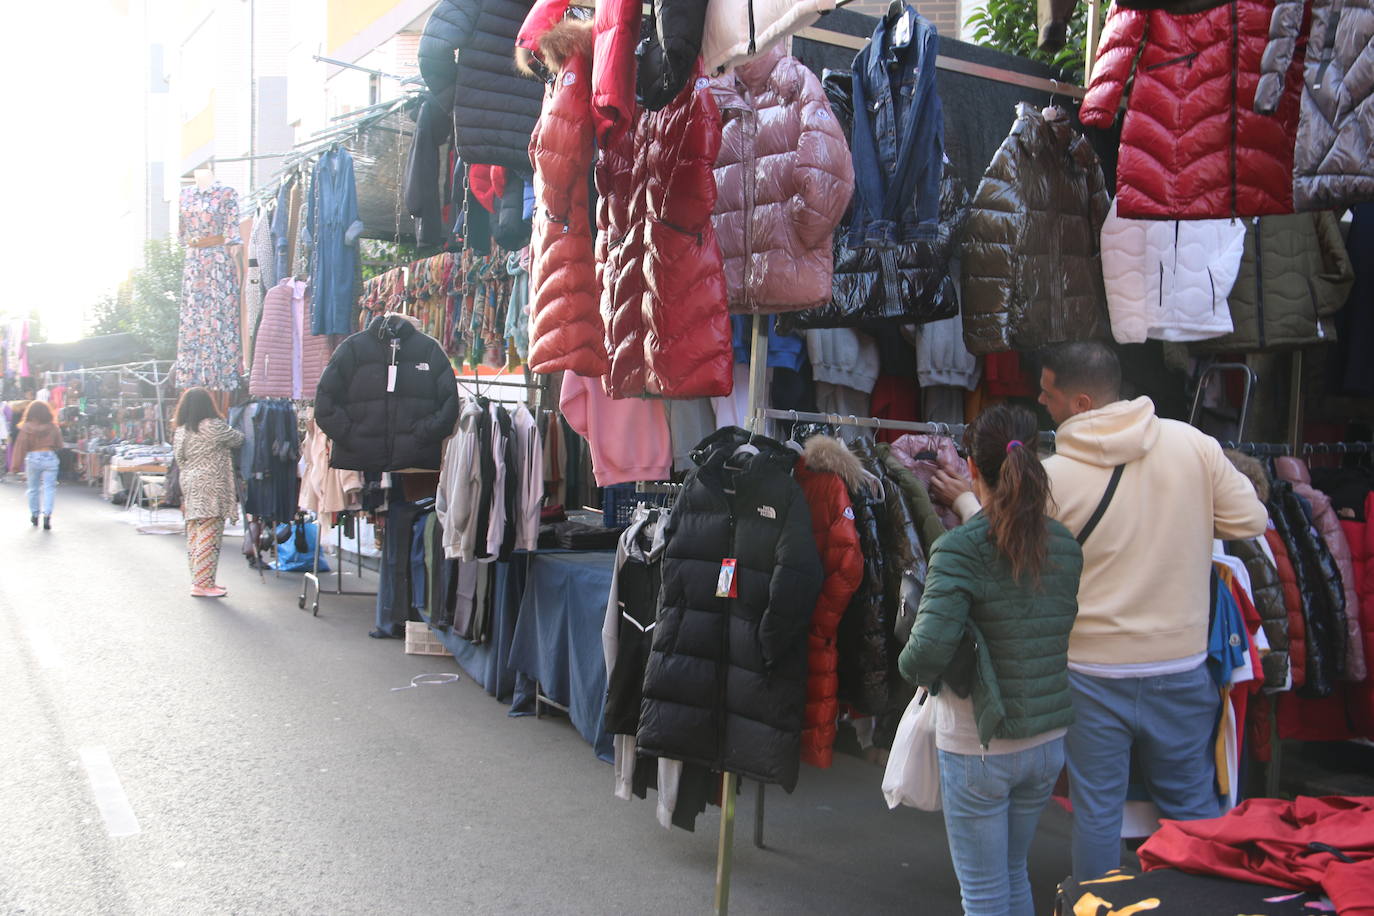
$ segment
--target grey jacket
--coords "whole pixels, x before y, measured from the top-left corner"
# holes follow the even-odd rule
[[[879,349],[875,340],[867,333],[848,328],[825,328],[805,331],[807,349],[815,381],[844,386],[868,394],[872,392],[880,371]]]
[[[1312,0],[1310,30],[1304,67],[1304,83],[1294,165],[1294,203],[1297,210],[1340,209],[1357,202],[1374,200],[1374,79],[1374,71],[1368,64],[1369,47],[1374,40],[1374,0]],[[1269,42],[1264,53],[1254,109],[1262,114],[1276,111],[1301,32],[1304,10],[1304,0],[1278,0],[1272,13]]]

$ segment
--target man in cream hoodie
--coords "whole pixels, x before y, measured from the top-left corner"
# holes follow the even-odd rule
[[[1074,342],[1054,347],[1044,355],[1040,400],[1058,425],[1055,455],[1045,461],[1053,497],[1052,515],[1078,535],[1103,501],[1115,468],[1124,467],[1120,482],[1098,524],[1083,543],[1084,562],[1077,619],[1071,634],[1068,659],[1075,714],[1066,743],[1074,817],[1072,852],[1075,878],[1089,880],[1121,864],[1120,830],[1133,748],[1145,783],[1165,818],[1189,820],[1219,815],[1210,742],[1221,700],[1205,666],[1208,637],[1212,540],[1255,537],[1264,533],[1268,517],[1250,482],[1226,459],[1218,442],[1187,424],[1157,417],[1150,398],[1120,399],[1121,371],[1113,350],[1100,342]],[[966,493],[955,502],[962,515],[975,508]],[[932,482],[949,492],[949,480]]]

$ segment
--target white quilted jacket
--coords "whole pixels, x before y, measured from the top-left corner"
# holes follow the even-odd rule
[[[836,8],[836,0],[800,0],[794,3],[787,0],[708,0],[702,45],[702,62],[707,75],[721,72],[756,57],[775,43],[816,22],[822,13]]]
[[[1149,339],[1181,342],[1201,340],[1229,334],[1233,328],[1227,300],[1238,273],[1244,245],[1245,227],[1241,220],[1143,220],[1120,218],[1114,200],[1101,231],[1101,258],[1113,335],[1119,343],[1141,343]]]

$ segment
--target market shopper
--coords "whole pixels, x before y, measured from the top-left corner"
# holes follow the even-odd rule
[[[950,850],[967,916],[1031,916],[1034,910],[1026,860],[1037,824],[1064,763],[1064,736],[1073,716],[1067,667],[1068,639],[1075,617],[1083,554],[1071,533],[1048,515],[1049,479],[1036,454],[1037,420],[1023,407],[995,406],[978,417],[966,432],[973,486],[984,508],[967,523],[939,539],[934,549],[913,632],[898,661],[906,680],[930,687],[936,715],[942,804]]]
[[[65,447],[60,429],[48,404],[41,401],[32,401],[25,410],[13,444],[10,463],[11,473],[23,469],[26,475],[31,525],[37,527],[41,512],[44,530],[50,530],[58,475],[60,465],[58,451]]]
[[[1079,880],[1091,879],[1121,864],[1121,825],[1134,752],[1146,790],[1166,819],[1193,820],[1218,816],[1212,736],[1221,702],[1207,672],[1212,538],[1243,539],[1263,535],[1268,517],[1249,480],[1228,461],[1217,440],[1184,423],[1159,418],[1149,397],[1121,400],[1121,368],[1112,348],[1096,341],[1060,344],[1043,353],[1040,401],[1058,425],[1055,456],[1045,461],[1057,518],[1083,540],[1084,568],[1068,659],[1075,714],[1066,742],[1073,814],[1073,874]],[[931,481],[965,516],[977,501],[946,475]]]
[[[242,445],[244,438],[242,433],[229,427],[216,409],[210,394],[205,388],[195,387],[184,391],[175,413],[174,456],[179,469],[192,585],[191,594],[196,597],[223,597],[228,591],[215,583],[225,521],[238,519],[238,504],[232,466],[232,450]]]

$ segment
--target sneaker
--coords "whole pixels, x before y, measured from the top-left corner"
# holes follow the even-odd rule
[[[196,587],[191,588],[191,594],[193,597],[220,598],[227,596],[227,589],[217,586],[208,588]]]
[[[51,530],[51,517],[45,515],[43,519],[43,526],[42,526],[44,530]]]

